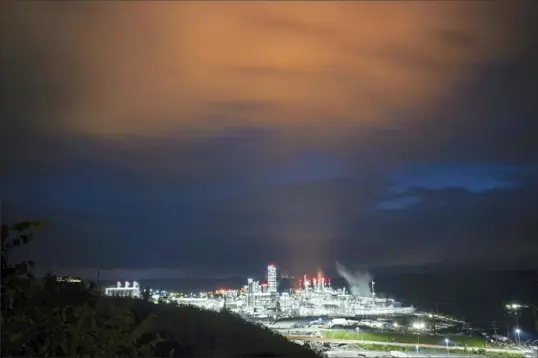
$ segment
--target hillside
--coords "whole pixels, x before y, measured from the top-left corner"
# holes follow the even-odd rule
[[[229,357],[318,357],[315,353],[301,346],[292,343],[285,338],[266,328],[245,321],[234,314],[225,311],[221,312],[206,311],[193,307],[176,307],[169,305],[157,305],[139,300],[129,300],[128,303],[133,312],[139,317],[143,317],[149,314],[156,314],[155,331],[161,333],[164,340],[156,345],[156,355],[161,356],[174,349],[173,357],[204,357],[208,356]]]
[[[245,321],[230,312],[211,312],[192,307],[179,307],[162,304],[158,305],[138,299],[105,297],[92,283],[72,283],[58,282],[53,274],[41,279],[33,278],[32,271],[33,263],[25,262],[14,264],[9,263],[9,255],[13,249],[32,241],[32,229],[39,225],[33,222],[25,222],[12,227],[2,226],[1,336],[2,340],[1,356],[80,357],[95,357],[100,356],[123,357],[291,357],[317,358],[316,353],[304,347],[292,343],[283,337],[267,329]]]

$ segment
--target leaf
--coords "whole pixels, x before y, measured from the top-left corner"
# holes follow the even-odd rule
[[[78,347],[78,342],[80,342],[82,337],[84,333],[83,330],[83,326],[89,313],[89,308],[86,302],[83,307],[78,307],[75,311],[75,315],[77,319],[76,324],[72,328],[72,334],[71,341],[69,347],[69,356],[77,357]]]
[[[27,272],[27,267],[25,262],[21,262],[21,263],[15,265],[15,269],[18,274],[26,274]]]
[[[9,236],[9,227],[6,225],[2,224],[1,226],[0,224],[0,237],[2,242],[4,242]]]
[[[62,308],[61,315],[62,321],[67,322],[68,320],[67,315],[69,310],[73,308],[71,305],[69,305]]]
[[[21,339],[22,337],[22,332],[19,331],[19,332],[10,333],[8,338],[11,342],[15,342]]]
[[[155,319],[155,315],[148,315],[141,323],[132,330],[129,336],[129,338],[132,342],[136,342],[138,340],[146,333],[150,333],[152,330],[154,326]]]
[[[12,229],[19,232],[22,232],[29,229],[38,228],[39,228],[45,225],[44,221],[33,221],[27,220],[29,221],[23,221],[16,224],[12,226]]]
[[[26,244],[32,241],[34,238],[33,234],[21,234],[19,237],[19,238],[22,242],[22,244]]]

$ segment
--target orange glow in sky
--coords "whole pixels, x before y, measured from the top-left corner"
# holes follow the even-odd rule
[[[395,111],[426,111],[469,80],[469,73],[475,64],[514,56],[520,44],[511,40],[519,31],[514,10],[494,2],[363,3],[359,2],[294,3],[290,2],[192,2],[129,2],[20,3],[11,6],[10,21],[2,26],[7,30],[17,28],[19,35],[10,37],[8,49],[35,52],[57,87],[64,88],[69,95],[49,116],[60,128],[102,137],[121,135],[140,135],[149,131],[221,130],[240,125],[270,126],[295,125],[312,128],[340,128],[347,125],[388,122]]]

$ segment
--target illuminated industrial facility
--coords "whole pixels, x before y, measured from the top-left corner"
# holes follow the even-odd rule
[[[215,291],[186,294],[170,292],[163,290],[147,290],[143,296],[155,303],[174,303],[178,305],[195,306],[202,309],[216,311],[227,310],[240,316],[244,319],[261,325],[289,338],[310,337],[323,338],[325,331],[331,330],[349,332],[353,329],[360,337],[361,330],[373,330],[377,333],[405,331],[409,334],[417,334],[417,348],[421,335],[430,334],[454,327],[460,328],[466,323],[455,318],[426,312],[417,312],[413,306],[403,306],[393,299],[379,298],[374,291],[375,283],[370,275],[351,274],[340,267],[339,273],[347,282],[349,289],[332,287],[331,280],[320,271],[314,276],[303,275],[297,282],[298,286],[285,292],[279,292],[278,271],[277,266],[269,264],[264,282],[249,278],[241,289],[220,289]],[[141,297],[140,285],[136,282],[118,282],[116,287],[105,288],[105,294],[109,296]],[[516,326],[514,332],[514,340],[520,344],[522,331]],[[506,305],[507,310],[518,310],[528,306],[517,304]],[[502,343],[509,339],[501,336]],[[444,341],[448,348],[448,337]],[[396,345],[403,343],[391,342]]]
[[[187,297],[170,295],[165,297],[165,301],[173,301],[183,305],[193,305],[203,308],[213,310],[227,309],[245,316],[262,318],[267,317],[279,318],[286,317],[300,317],[319,316],[342,317],[412,315],[416,310],[412,307],[402,307],[400,303],[392,299],[378,299],[372,291],[370,296],[365,297],[353,295],[344,288],[338,289],[332,288],[330,278],[326,278],[320,271],[315,277],[303,276],[299,283],[301,288],[287,292],[278,293],[277,270],[276,265],[268,265],[267,270],[267,283],[248,278],[246,286],[238,290],[220,290],[214,293],[201,293],[195,296],[191,295]]]
[[[76,283],[82,283],[83,281],[80,277],[64,276],[59,276],[55,278],[57,282]]]
[[[122,283],[118,281],[116,287],[105,288],[105,295],[110,296],[131,297],[136,298],[140,297],[140,287],[138,282],[134,281],[131,286],[130,282],[126,281],[122,287]]]

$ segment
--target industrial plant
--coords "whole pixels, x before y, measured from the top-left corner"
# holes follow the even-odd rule
[[[408,353],[399,351],[413,349],[415,357],[429,357],[432,353],[428,349],[446,349],[446,353],[468,349],[463,344],[480,342],[494,346],[486,349],[500,353],[509,353],[531,358],[537,358],[535,348],[523,347],[519,338],[520,330],[515,330],[518,336],[517,347],[506,346],[508,337],[490,336],[482,332],[481,337],[462,336],[458,327],[465,327],[466,323],[457,319],[433,313],[417,312],[413,306],[404,306],[393,299],[378,297],[375,292],[375,283],[369,274],[358,275],[350,273],[341,265],[337,264],[338,273],[346,280],[348,288],[333,288],[330,279],[321,272],[314,276],[303,275],[298,281],[296,288],[280,291],[276,265],[268,265],[265,280],[260,281],[249,278],[244,286],[238,289],[222,289],[217,291],[186,294],[157,290],[142,291],[138,282],[118,282],[116,286],[104,289],[106,295],[149,299],[155,303],[174,303],[178,305],[187,305],[215,311],[226,310],[238,314],[246,320],[266,327],[298,344],[307,344],[326,357],[370,356],[377,357],[381,352],[360,348],[364,344],[372,346],[381,341],[392,349],[386,357],[409,357]],[[403,341],[388,341],[389,337],[402,337],[408,339]],[[446,333],[453,330],[456,334],[440,336],[441,331]],[[513,304],[506,308],[515,309],[524,306]],[[346,339],[338,340],[338,334]]]
[[[111,287],[105,288],[105,295],[110,296],[129,297],[133,298],[137,298],[141,297],[141,292],[139,283],[135,281],[131,284],[128,280],[123,285],[122,282],[118,282],[116,287]]]
[[[393,299],[377,298],[374,289],[375,282],[371,281],[366,295],[364,287],[359,290],[349,281],[351,288],[332,288],[330,279],[323,276],[321,272],[316,276],[312,277],[304,275],[299,282],[299,287],[285,292],[278,292],[277,266],[268,264],[266,282],[262,282],[249,278],[245,286],[239,289],[231,290],[221,290],[214,292],[185,295],[160,291],[152,291],[151,296],[154,301],[175,302],[181,305],[194,305],[205,309],[216,310],[226,309],[248,317],[257,318],[290,318],[320,316],[337,317],[397,316],[412,315],[415,311],[414,307],[405,307]],[[132,286],[127,283],[123,286],[119,282],[117,287],[106,288],[106,295],[126,295],[136,297],[140,296],[140,290],[138,285],[135,281]]]

